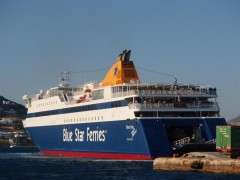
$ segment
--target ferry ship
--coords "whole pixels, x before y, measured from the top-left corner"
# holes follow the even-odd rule
[[[179,147],[179,145],[195,143],[204,143],[215,140],[216,134],[216,125],[226,125],[225,119],[220,116],[220,109],[217,100],[217,89],[209,86],[186,84],[178,84],[176,81],[170,84],[154,83],[141,83],[138,73],[133,61],[130,58],[131,51],[124,50],[118,57],[116,62],[109,70],[104,79],[101,83],[96,82],[86,83],[81,86],[75,87],[71,87],[69,83],[69,73],[63,73],[59,85],[46,91],[41,90],[38,94],[34,95],[24,94],[23,99],[28,110],[27,117],[23,122],[25,129],[39,149],[41,154],[53,156],[65,156],[89,158],[98,158],[132,160],[151,160],[157,157],[166,156],[172,156],[174,148]]]

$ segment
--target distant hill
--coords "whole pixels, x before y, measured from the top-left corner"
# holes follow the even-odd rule
[[[20,117],[25,118],[27,113],[27,109],[22,105],[12,101],[0,95],[0,118],[5,117],[13,116],[16,117]]]
[[[240,126],[240,114],[239,116],[229,121],[228,122],[229,125],[235,125]]]

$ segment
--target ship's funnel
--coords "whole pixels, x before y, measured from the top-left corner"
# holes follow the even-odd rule
[[[102,84],[102,86],[114,85],[126,83],[139,83],[140,81],[138,74],[134,65],[133,61],[130,61],[130,58],[131,50],[128,51],[126,50],[118,56],[117,61],[110,69],[106,75]]]

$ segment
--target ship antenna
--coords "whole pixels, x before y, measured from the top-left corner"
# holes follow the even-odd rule
[[[177,78],[175,74],[174,76],[174,80],[175,79],[174,84],[176,87],[177,83]]]
[[[158,72],[144,68],[137,66],[136,66],[138,69],[153,73],[163,76],[173,77],[174,79],[174,85],[177,85],[177,76],[176,75],[164,73]]]
[[[70,85],[69,80],[69,75],[70,75],[69,71],[62,71],[60,74],[60,79],[59,77],[60,81],[59,86],[62,87],[68,87]]]

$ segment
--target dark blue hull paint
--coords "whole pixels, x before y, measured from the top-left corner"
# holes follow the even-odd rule
[[[172,152],[171,147],[166,129],[167,126],[202,126],[202,134],[205,140],[210,140],[215,138],[216,131],[215,129],[216,125],[225,125],[226,123],[225,118],[173,118],[145,119],[143,118],[138,120],[123,120],[107,122],[102,122],[82,124],[61,125],[37,127],[26,128],[34,142],[39,148],[42,151],[80,152],[98,153],[121,154],[147,155],[153,158],[160,156],[171,156]]]

